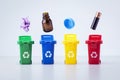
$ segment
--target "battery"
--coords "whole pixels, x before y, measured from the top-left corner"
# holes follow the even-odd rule
[[[102,13],[101,12],[97,12],[93,20],[91,27],[91,29],[96,30],[98,22],[99,22],[100,17]]]

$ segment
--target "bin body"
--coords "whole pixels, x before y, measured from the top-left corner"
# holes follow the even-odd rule
[[[18,43],[20,46],[20,63],[23,64],[32,64],[32,58],[31,60],[32,56],[32,44],[34,44],[34,41],[31,41],[31,36],[19,36],[19,40]]]
[[[53,35],[41,35],[41,39],[40,44],[42,44],[42,64],[54,64],[54,44],[56,44],[56,41],[54,41]]]
[[[74,34],[65,34],[64,37],[64,41],[63,42],[65,49],[65,62],[64,60],[65,64],[76,64],[77,62],[77,45],[79,42],[78,40],[77,42],[76,35]]]
[[[100,56],[100,44],[102,44],[101,35],[89,35],[89,40],[86,41],[86,44],[88,44],[88,63],[91,64],[100,64],[101,63]]]

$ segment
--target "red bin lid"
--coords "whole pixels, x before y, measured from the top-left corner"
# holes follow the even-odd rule
[[[89,40],[98,40],[96,41],[100,40],[101,42],[101,35],[89,35]]]
[[[103,36],[96,34],[93,34],[89,35],[89,40],[86,41],[86,44],[93,43],[95,42],[96,44],[96,42],[101,44],[102,42],[101,37]]]

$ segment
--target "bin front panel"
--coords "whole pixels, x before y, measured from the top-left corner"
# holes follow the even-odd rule
[[[77,48],[77,44],[75,43],[67,43],[69,44],[65,44],[65,63],[76,63],[76,58],[77,52],[76,54],[77,49],[75,48]]]
[[[30,44],[20,44],[20,62],[24,64],[25,62],[26,64],[29,63],[27,64],[31,63],[31,58],[32,54],[31,53],[32,45]]]
[[[89,57],[88,55],[89,59],[89,63],[96,62],[94,63],[99,63],[100,59],[100,44],[96,42],[95,44],[95,42],[93,43],[88,44],[88,53]]]
[[[54,44],[50,43],[46,43],[42,44],[42,59],[43,63],[53,63],[54,59]]]

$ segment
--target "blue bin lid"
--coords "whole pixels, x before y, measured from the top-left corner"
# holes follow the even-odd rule
[[[46,43],[50,42],[55,44],[56,42],[54,39],[53,35],[41,35],[41,39],[40,44],[45,43]]]

